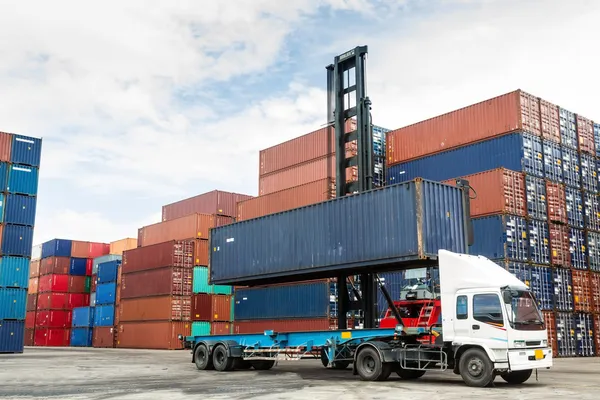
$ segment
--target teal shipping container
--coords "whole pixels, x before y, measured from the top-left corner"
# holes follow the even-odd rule
[[[208,282],[208,268],[203,266],[195,266],[193,274],[193,293],[195,294],[204,293],[211,294],[215,294],[232,295],[232,287],[225,285],[210,285]]]
[[[211,334],[211,329],[210,322],[194,322],[192,323],[191,332],[191,336],[206,336]]]
[[[24,320],[26,315],[27,293],[27,289],[13,288],[0,288],[0,320]]]
[[[4,257],[0,257],[0,287],[17,288],[27,289],[29,280],[29,258],[6,256]]]

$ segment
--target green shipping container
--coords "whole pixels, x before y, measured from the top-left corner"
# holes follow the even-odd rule
[[[208,282],[208,268],[203,266],[194,266],[193,281],[193,293],[196,294],[200,293],[215,294],[232,295],[232,287],[223,285],[210,285]]]
[[[211,329],[210,322],[194,322],[192,323],[191,332],[191,336],[203,336],[210,335],[211,333]]]
[[[91,291],[91,277],[87,276],[85,280],[85,288],[84,286],[85,293],[90,293]]]

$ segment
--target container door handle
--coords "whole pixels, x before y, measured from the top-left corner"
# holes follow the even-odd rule
[[[476,324],[474,324],[473,326],[472,324],[472,329],[475,330],[479,330],[480,328],[480,326]]]

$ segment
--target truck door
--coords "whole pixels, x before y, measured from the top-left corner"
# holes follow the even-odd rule
[[[508,341],[507,332],[501,299],[497,293],[481,293],[471,295],[471,304],[472,314],[470,319],[470,338],[474,344],[486,345],[490,348],[506,348]]]

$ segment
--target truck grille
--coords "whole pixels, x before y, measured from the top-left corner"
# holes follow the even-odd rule
[[[539,346],[541,343],[541,341],[526,341],[526,346]]]

